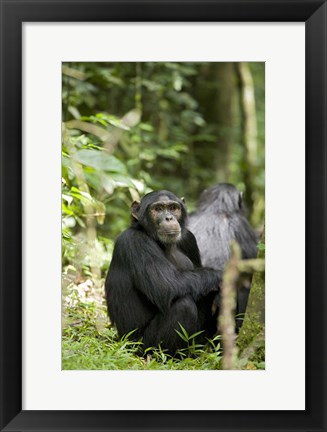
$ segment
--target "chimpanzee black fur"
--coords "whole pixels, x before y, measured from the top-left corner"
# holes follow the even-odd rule
[[[242,197],[242,193],[238,191],[236,187],[231,184],[223,183],[209,188],[202,192],[199,199],[196,212],[190,216],[189,227],[190,231],[195,235],[201,255],[202,264],[217,270],[223,273],[224,267],[230,256],[230,244],[232,240],[236,240],[240,245],[243,259],[248,259],[255,258],[257,254],[257,238],[255,233],[244,215]],[[237,298],[236,321],[236,327],[238,331],[242,323],[248,300],[250,284],[250,278],[245,278],[241,287],[239,287]]]
[[[187,214],[184,202],[168,191],[163,190],[146,194],[141,202],[132,204],[132,225],[118,237],[115,246],[112,260],[106,280],[106,295],[109,315],[112,323],[116,325],[120,337],[136,329],[132,336],[133,340],[143,339],[144,348],[158,346],[159,344],[171,354],[186,345],[175,330],[180,330],[180,323],[190,335],[201,330],[206,330],[206,336],[212,336],[215,330],[210,308],[214,295],[218,291],[221,275],[219,271],[202,268],[198,247],[194,235],[185,226]]]

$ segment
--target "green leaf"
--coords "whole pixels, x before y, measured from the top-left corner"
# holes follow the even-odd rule
[[[104,113],[99,113],[95,115],[97,116],[91,116],[92,120],[92,121],[96,121],[101,123],[102,124],[108,124],[108,123],[115,127],[116,127],[125,131],[129,131],[130,127],[122,121],[122,119],[112,115]]]
[[[150,124],[146,123],[140,123],[139,126],[140,129],[148,132],[152,132],[154,131],[154,127]]]
[[[125,176],[120,174],[112,173],[111,175],[110,173],[110,178],[115,182],[116,186],[124,187],[128,187],[135,188],[135,185],[130,177]]]
[[[102,186],[109,195],[112,195],[114,191],[115,187],[115,183],[111,176],[107,175],[102,175],[101,178],[101,182]]]
[[[175,331],[180,337],[180,338],[186,342],[188,342],[188,338],[183,335],[182,333],[175,329]]]
[[[189,339],[193,339],[196,338],[196,337],[204,332],[204,330],[200,330],[202,331],[199,331],[193,334],[189,337]]]
[[[72,196],[87,204],[92,203],[93,203],[93,199],[91,195],[88,193],[80,190],[74,186],[71,189],[71,196]]]
[[[257,246],[258,250],[265,250],[265,244],[260,242],[259,242]]]
[[[86,166],[92,167],[99,170],[121,173],[122,174],[126,174],[126,168],[123,163],[119,161],[116,157],[110,155],[104,151],[100,151],[93,149],[82,149],[77,151],[74,155],[74,159],[78,162]]]
[[[73,199],[73,197],[65,194],[62,194],[62,199],[66,201],[69,205],[72,203]]]
[[[63,202],[62,204],[62,212],[67,215],[71,215],[70,216],[74,215],[74,211],[70,208],[68,208]]]

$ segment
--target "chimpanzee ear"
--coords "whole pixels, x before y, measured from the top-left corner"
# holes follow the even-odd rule
[[[182,197],[180,199],[183,203],[184,205],[185,203],[185,199],[186,198]]]
[[[133,202],[131,206],[131,213],[133,217],[137,220],[138,220],[138,216],[139,206],[140,202],[138,201],[133,201]]]

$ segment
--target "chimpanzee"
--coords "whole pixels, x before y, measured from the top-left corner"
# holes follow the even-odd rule
[[[143,338],[143,348],[159,346],[172,355],[185,344],[175,330],[180,330],[180,324],[191,335],[203,329],[210,338],[213,334],[212,328],[211,307],[212,301],[219,288],[221,272],[210,269],[202,268],[199,251],[194,235],[186,229],[187,212],[183,201],[167,190],[161,190],[146,194],[141,201],[133,203],[131,209],[132,221],[131,226],[118,237],[115,244],[112,260],[105,283],[108,310],[111,321],[115,324],[120,336],[135,330],[131,337],[135,340]]]
[[[230,244],[232,240],[236,240],[240,245],[243,259],[248,259],[255,258],[257,254],[257,237],[245,216],[243,208],[242,195],[233,184],[221,183],[203,191],[197,204],[197,210],[194,214],[190,215],[189,228],[191,232],[195,235],[201,255],[202,264],[217,270],[223,273],[224,267],[230,256]],[[243,277],[241,285],[238,290],[237,296],[236,319],[236,330],[238,331],[242,324],[247,304],[251,279],[248,277]]]

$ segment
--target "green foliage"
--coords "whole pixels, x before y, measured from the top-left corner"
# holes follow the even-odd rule
[[[146,63],[71,63],[63,65],[63,118],[67,124],[73,119],[91,123],[100,127],[109,135],[109,143],[114,138],[114,145],[106,143],[97,143],[113,150],[113,156],[127,165],[129,176],[138,179],[151,189],[160,187],[174,190],[176,194],[186,196],[191,203],[206,186],[211,185],[216,181],[215,169],[211,164],[217,160],[225,160],[224,150],[217,141],[217,120],[214,115],[215,105],[213,89],[217,88],[219,93],[224,87],[223,77],[215,76],[215,63],[200,63],[148,62]],[[264,183],[263,169],[264,165],[264,63],[250,63],[255,85],[259,134],[258,159],[256,177],[259,189],[263,191]],[[234,138],[229,170],[231,176],[220,180],[233,182],[238,186],[245,190],[242,162],[244,149],[240,143],[240,113],[236,110],[232,126]],[[139,121],[129,119],[128,113],[139,111]],[[208,75],[208,97],[202,87],[203,81]],[[219,124],[219,134],[229,133],[229,128]],[[208,149],[213,148],[214,158]]]

